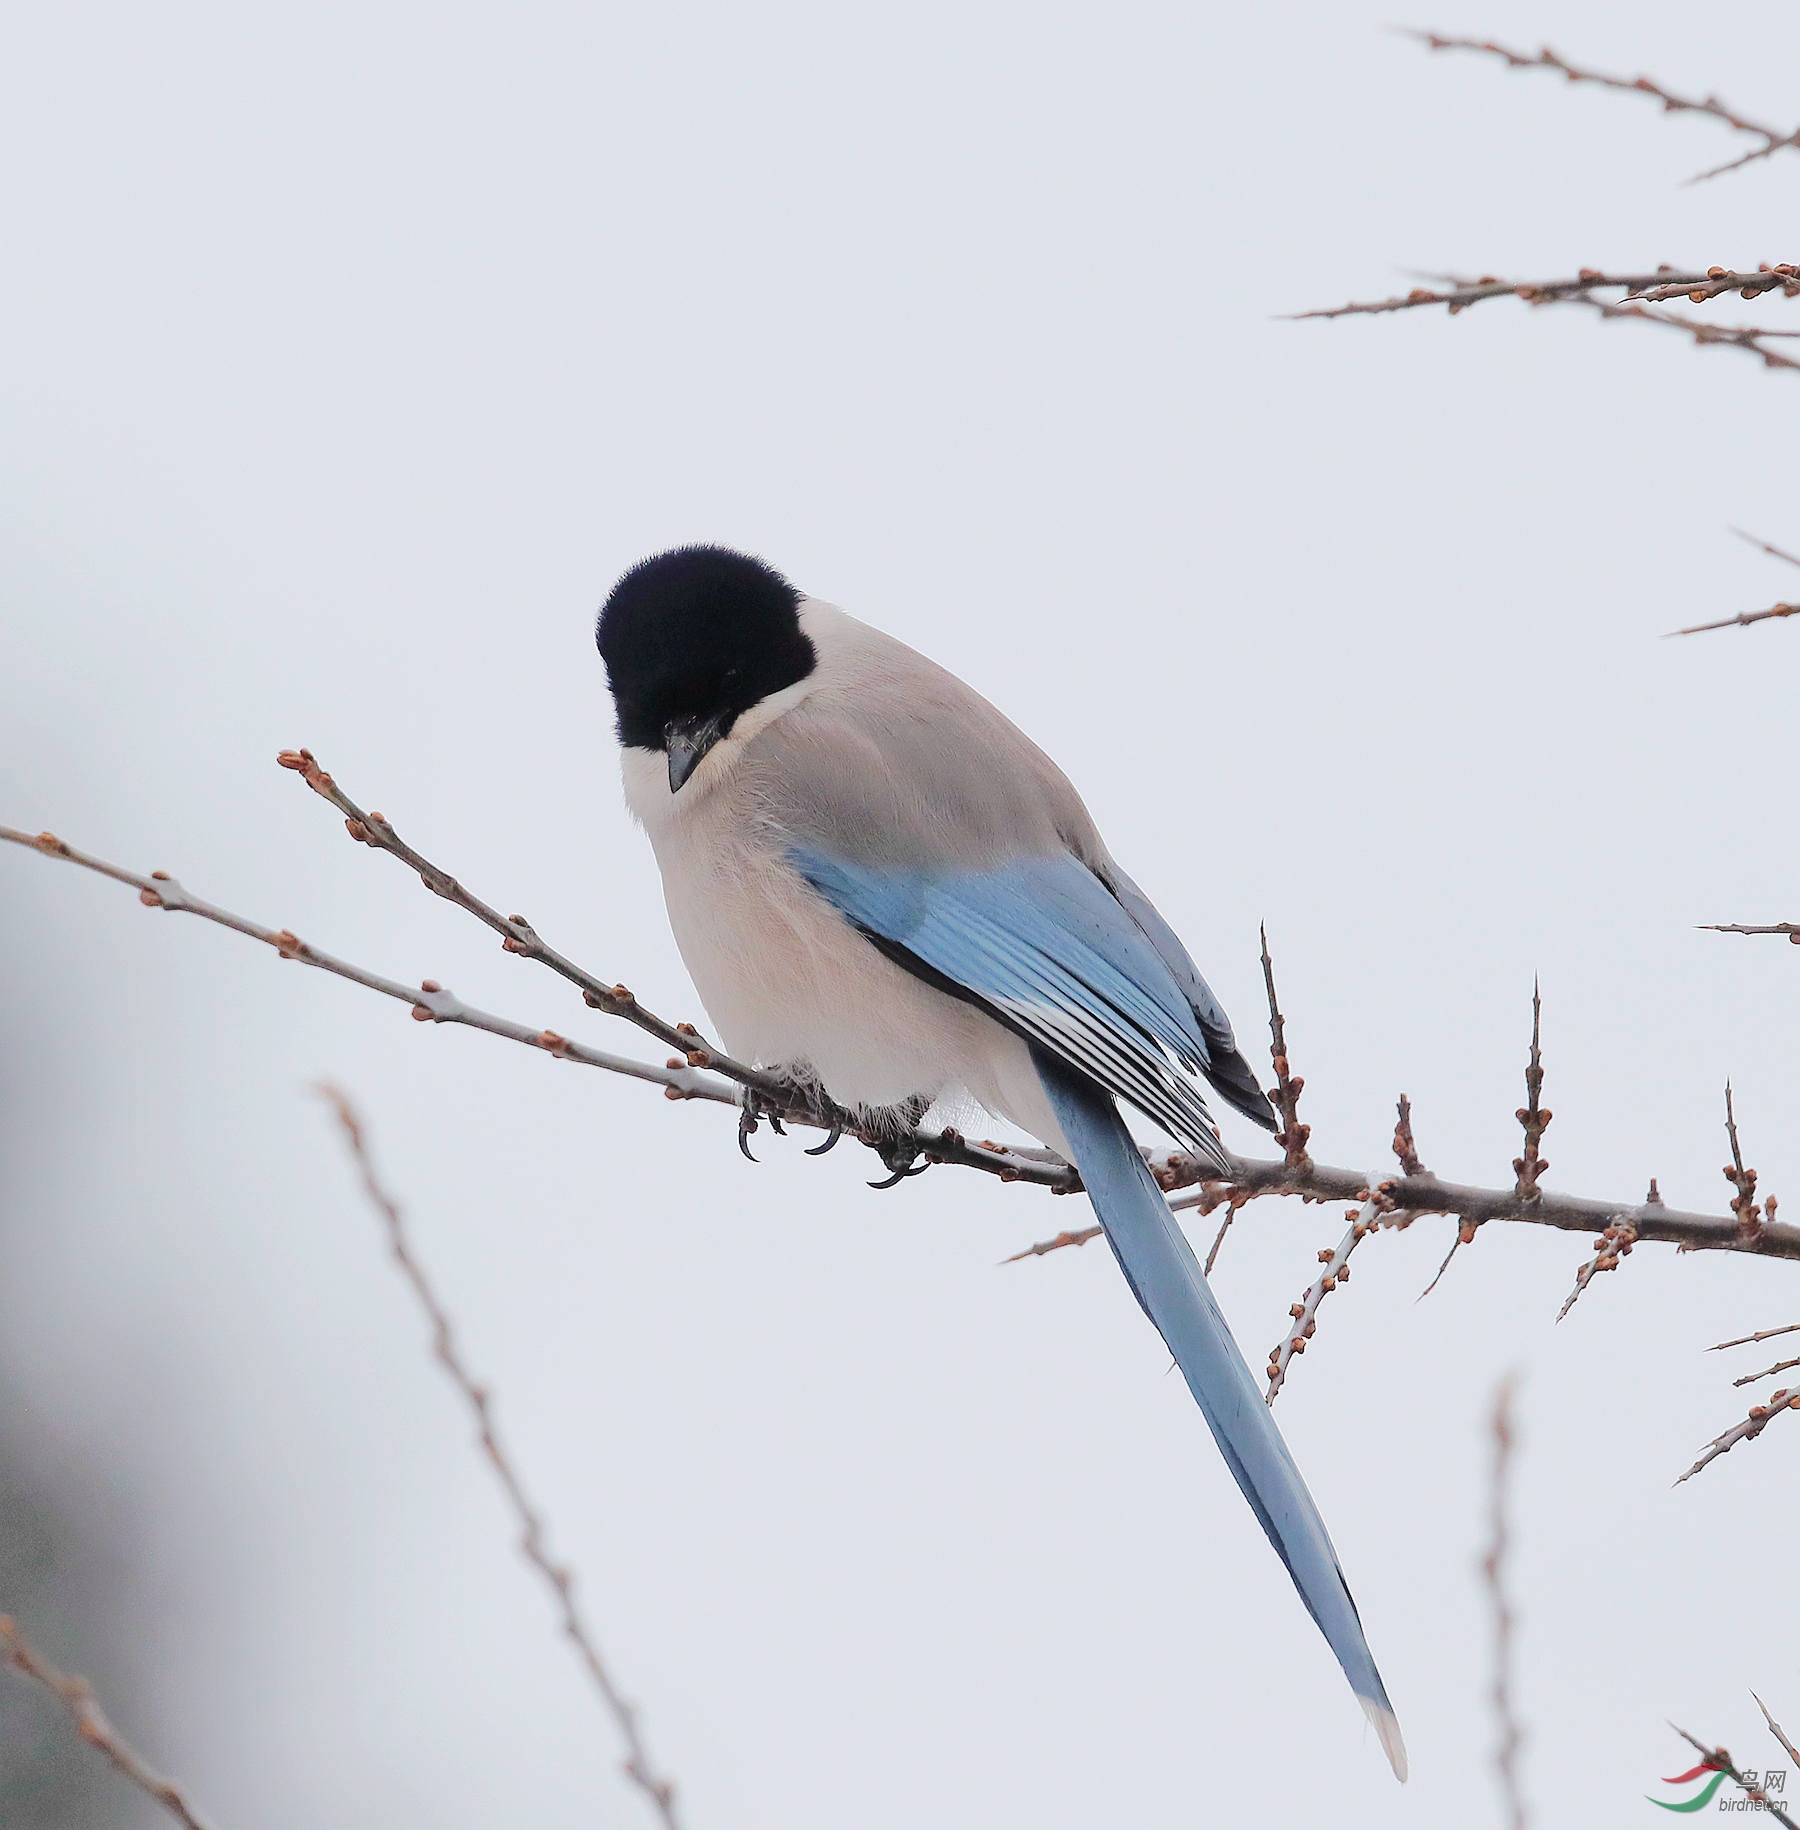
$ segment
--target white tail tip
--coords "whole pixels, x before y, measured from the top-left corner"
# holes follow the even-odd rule
[[[1408,1779],[1408,1759],[1397,1716],[1385,1702],[1359,1696],[1358,1700],[1375,1732],[1398,1780],[1403,1783]]]

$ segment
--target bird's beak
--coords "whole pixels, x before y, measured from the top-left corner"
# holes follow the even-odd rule
[[[724,734],[722,717],[714,716],[705,718],[687,717],[672,720],[665,726],[664,745],[667,759],[670,794],[678,793],[710,750]]]

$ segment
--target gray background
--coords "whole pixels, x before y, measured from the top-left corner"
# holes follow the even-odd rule
[[[1792,915],[1790,626],[1667,644],[1661,631],[1793,591],[1727,524],[1794,545],[1794,378],[1662,333],[1522,307],[1321,325],[1274,314],[1404,288],[1404,268],[1518,272],[1786,258],[1800,161],[1680,189],[1740,145],[1712,125],[1406,45],[1381,7],[403,7],[14,8],[0,28],[0,513],[0,817],[135,864],[390,973],[618,1046],[630,1041],[343,832],[272,754],[300,742],[445,864],[671,1015],[699,1014],[665,930],[651,857],[624,815],[590,617],[623,565],[673,540],[731,540],[954,666],[1055,752],[1261,1051],[1255,925],[1268,919],[1320,1157],[1378,1165],[1404,1088],[1432,1167],[1467,1180],[1509,1177],[1533,973],[1544,979],[1553,1187],[1722,1208],[1720,1086],[1732,1074],[1752,1161],[1799,1201],[1794,954],[1692,925]],[[1418,1305],[1450,1223],[1368,1245],[1279,1407],[1340,1547],[1407,1731],[1416,1777],[1402,1792],[1100,1248],[996,1269],[1078,1210],[945,1170],[875,1198],[866,1157],[738,1159],[728,1120],[405,1012],[24,852],[0,856],[0,1356],[6,1447],[38,1545],[13,1597],[50,1648],[107,1682],[124,1725],[227,1826],[645,1823],[379,1242],[310,1080],[351,1089],[694,1827],[1478,1822],[1490,1812],[1487,1620],[1477,1583],[1489,1394],[1504,1368],[1524,1371],[1516,1581],[1528,1784],[1549,1817],[1623,1823],[1687,1756],[1666,1716],[1767,1761],[1747,1686],[1800,1717],[1792,1574],[1775,1547],[1800,1493],[1793,1424],[1671,1492],[1696,1448],[1743,1410],[1711,1341],[1796,1317],[1790,1269],[1643,1249],[1554,1327],[1583,1239],[1496,1228]],[[1727,97],[1785,126],[1800,35],[1790,8],[1490,4],[1431,16]],[[1341,1215],[1268,1206],[1239,1223],[1217,1287],[1258,1362]],[[96,1823],[40,1760],[17,1821]],[[16,1685],[0,1720],[36,1734]]]

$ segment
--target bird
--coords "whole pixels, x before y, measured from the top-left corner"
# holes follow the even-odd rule
[[[615,582],[595,631],[614,706],[626,805],[653,847],[674,939],[710,1019],[731,1052],[855,1112],[870,1133],[909,1131],[935,1101],[965,1098],[1021,1128],[1075,1166],[1128,1286],[1174,1357],[1233,1476],[1350,1683],[1398,1779],[1408,1770],[1402,1734],[1322,1518],[1119,1106],[1122,1101],[1224,1172],[1229,1168],[1203,1089],[1265,1130],[1277,1129],[1269,1098],[1239,1051],[1226,1013],[1163,916],[1110,854],[1075,788],[1037,744],[957,676],[884,632],[801,590],[758,556],[697,543],[643,558]]]

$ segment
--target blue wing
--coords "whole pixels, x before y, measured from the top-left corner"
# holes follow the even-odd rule
[[[795,846],[788,854],[807,882],[875,943],[929,980],[988,1009],[999,1021],[1132,1104],[1187,1145],[1224,1167],[1226,1160],[1196,1080],[1213,1067],[1212,1046],[1194,1002],[1149,936],[1098,878],[1072,854],[1016,860],[994,869],[923,873],[844,861],[813,847]],[[1230,1029],[1218,1011],[1217,1022],[1228,1041]],[[1194,985],[1212,1002],[1190,965]]]

